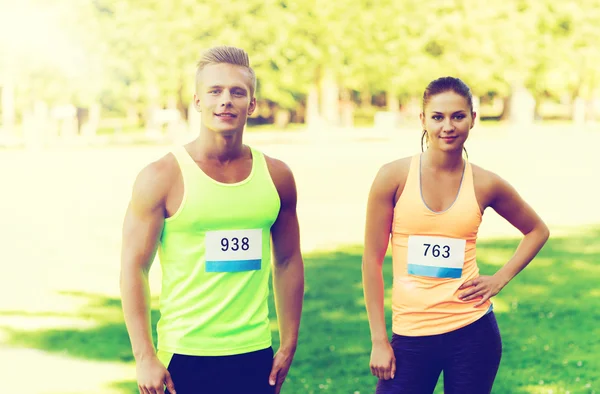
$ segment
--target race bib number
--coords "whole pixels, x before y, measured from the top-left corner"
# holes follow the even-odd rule
[[[262,229],[250,229],[248,230],[233,230],[211,231],[206,232],[205,241],[206,272],[239,272],[257,270],[261,270],[262,252]]]
[[[442,237],[422,236],[409,236],[408,241],[408,273],[414,275],[438,278],[460,278],[462,275],[462,270],[464,265],[466,240]]]

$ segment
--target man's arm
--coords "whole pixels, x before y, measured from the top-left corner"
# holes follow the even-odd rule
[[[164,393],[163,388],[166,383],[173,394],[175,392],[171,379],[167,371],[157,358],[151,334],[149,274],[150,268],[155,256],[159,238],[163,228],[165,213],[165,201],[169,185],[164,162],[159,161],[150,165],[142,170],[135,181],[131,199],[124,220],[122,238],[121,267],[120,284],[124,317],[137,367],[137,375],[140,392]]]
[[[280,197],[281,205],[278,217],[271,229],[274,261],[274,273],[273,278],[276,308],[279,325],[280,337],[280,347],[274,359],[270,381],[270,385],[276,385],[276,393],[279,393],[292,361],[296,349],[301,315],[304,291],[304,269],[300,246],[299,227],[296,210],[297,196],[295,181],[292,172],[283,162],[268,158],[269,170]]]

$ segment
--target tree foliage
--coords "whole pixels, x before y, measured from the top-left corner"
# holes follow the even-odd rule
[[[106,108],[122,113],[132,106],[153,103],[164,106],[174,100],[180,108],[185,108],[193,96],[195,63],[200,52],[215,44],[239,45],[248,51],[259,80],[257,97],[277,103],[280,107],[293,109],[326,72],[331,72],[341,88],[373,94],[383,92],[405,98],[419,96],[428,82],[442,75],[455,75],[465,80],[477,95],[496,94],[506,97],[514,85],[524,85],[538,97],[591,96],[600,86],[598,42],[600,38],[600,0],[581,0],[573,2],[510,0],[488,3],[477,0],[432,0],[426,3],[415,0],[357,0],[351,3],[339,1],[237,0],[228,3],[191,0],[95,0],[88,2],[26,0],[0,3],[1,24],[5,27],[0,31],[0,78],[10,76],[16,79],[22,104],[34,97],[53,103],[68,101],[84,106],[98,100]],[[34,36],[20,21],[36,22],[39,30]]]

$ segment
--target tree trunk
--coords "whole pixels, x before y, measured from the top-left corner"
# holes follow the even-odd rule
[[[14,132],[15,120],[15,107],[14,86],[13,81],[8,77],[3,83],[1,87],[1,96],[0,100],[2,104],[2,122],[1,127],[2,133],[5,137],[12,136]]]
[[[342,89],[340,96],[340,122],[341,126],[346,128],[350,128],[354,127],[354,105],[349,89]]]
[[[574,124],[578,126],[584,126],[586,119],[586,104],[585,100],[581,97],[577,96],[572,101],[571,117]]]
[[[530,126],[535,120],[535,116],[536,100],[528,90],[522,85],[512,89],[512,92],[510,106],[511,107],[510,114],[510,119],[511,123],[522,126]]]
[[[361,103],[360,104],[361,108],[370,108],[372,105],[372,95],[369,89],[367,88],[366,88],[360,92],[360,99]]]
[[[510,119],[511,115],[511,108],[510,104],[512,99],[512,95],[510,93],[509,95],[503,98],[503,109],[499,119],[502,121],[507,121]]]
[[[126,121],[127,125],[132,125],[137,126],[140,124],[139,113],[138,115],[138,110],[135,103],[130,103],[127,105],[126,112]]]
[[[321,115],[328,126],[338,126],[340,122],[339,92],[339,88],[333,72],[330,68],[326,68],[323,74],[320,82],[321,104]]]
[[[386,95],[387,106],[387,110],[390,112],[398,112],[400,107],[400,103],[398,98],[397,95],[391,92],[387,92]]]
[[[160,99],[160,91],[158,87],[154,84],[150,84],[148,87],[147,100],[147,105],[145,117],[146,135],[149,137],[154,138],[162,136],[163,132],[162,127],[157,120],[157,111],[161,110]]]
[[[92,138],[96,136],[100,121],[101,117],[101,107],[99,103],[95,102],[90,106],[86,123],[84,123],[82,133],[84,136]]]
[[[287,127],[290,121],[291,115],[289,110],[282,108],[276,107],[274,111],[274,124],[275,124],[277,128],[284,129]]]
[[[188,107],[184,101],[183,93],[184,89],[184,83],[183,79],[180,79],[178,88],[177,93],[177,108],[180,112],[183,120],[188,120]]]
[[[201,113],[197,111],[192,100],[190,102],[187,113],[188,113],[187,124],[188,122],[188,132],[193,135],[198,135],[201,127]]]
[[[481,100],[479,96],[473,95],[472,97],[472,101],[473,111],[477,114],[476,117],[474,124],[478,124],[480,121],[480,112]]]
[[[319,128],[321,121],[319,111],[319,93],[317,85],[313,84],[309,89],[309,92],[307,96],[306,113],[306,124],[309,129]]]

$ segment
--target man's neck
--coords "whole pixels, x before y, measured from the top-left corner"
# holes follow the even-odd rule
[[[235,131],[218,133],[211,130],[203,129],[198,137],[190,144],[195,155],[197,155],[197,159],[201,159],[216,160],[221,162],[225,162],[237,159],[243,155],[245,151],[242,139],[242,131]]]

